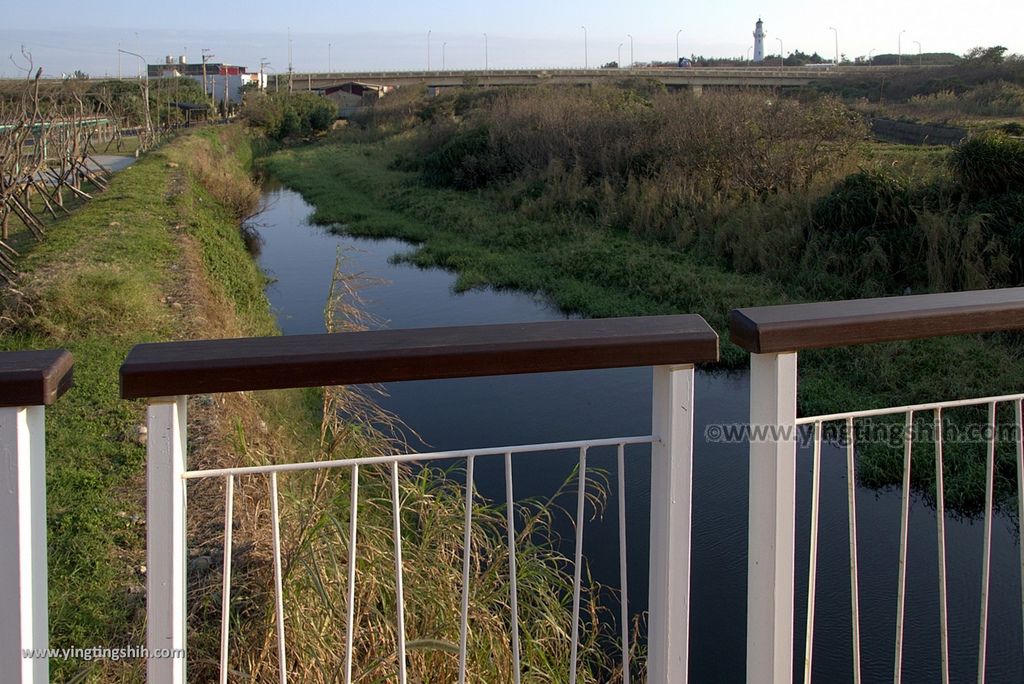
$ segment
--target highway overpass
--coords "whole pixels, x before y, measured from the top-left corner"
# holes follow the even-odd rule
[[[619,81],[629,78],[653,79],[671,87],[688,87],[696,89],[704,87],[774,87],[801,86],[844,70],[827,67],[709,67],[659,68],[468,70],[308,73],[292,74],[293,90],[317,89],[352,81],[395,86],[423,85],[429,87],[455,87],[469,84],[495,86],[552,85],[589,85]],[[286,88],[288,74],[276,74],[276,88]],[[270,86],[275,88],[275,79],[271,79]]]

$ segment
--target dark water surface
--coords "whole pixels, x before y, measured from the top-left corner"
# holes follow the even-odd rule
[[[543,299],[520,293],[479,290],[455,294],[453,273],[390,263],[393,256],[413,249],[402,241],[358,239],[335,235],[306,221],[313,209],[296,193],[268,182],[264,195],[266,209],[256,221],[263,243],[258,263],[275,281],[266,290],[284,334],[323,332],[323,310],[338,247],[348,248],[347,270],[387,280],[364,291],[367,309],[388,329],[565,319]],[[646,434],[650,433],[651,369],[640,368],[504,377],[389,383],[383,405],[419,433],[432,451]],[[692,555],[691,682],[741,682],[745,675],[746,551],[748,473],[746,445],[707,443],[701,438],[708,422],[745,422],[748,415],[748,379],[746,373],[697,372]],[[852,682],[849,561],[845,450],[826,445],[822,458],[820,544],[814,674],[818,682]],[[858,488],[857,501],[864,682],[891,680],[894,651],[900,492]],[[938,611],[935,510],[915,496],[911,508],[904,682],[939,681]],[[955,683],[976,679],[981,573],[982,523],[947,519],[951,677]],[[1017,530],[1012,520],[1000,515],[994,523],[987,682],[1024,682]],[[630,610],[646,611],[650,473],[647,452],[629,450],[626,465]],[[547,454],[516,457],[516,498],[550,495],[572,471],[577,454]],[[584,546],[596,580],[618,587],[618,511],[613,497],[601,521],[586,522]],[[797,597],[805,595],[810,496],[810,453],[799,453]],[[482,495],[504,497],[503,461],[478,459],[476,480]],[[614,453],[597,450],[588,457],[588,466],[607,469],[612,493],[616,487]],[[804,624],[804,601],[797,598],[798,625]],[[572,555],[570,528],[559,530],[569,539],[565,552]],[[802,672],[802,645],[795,669]]]

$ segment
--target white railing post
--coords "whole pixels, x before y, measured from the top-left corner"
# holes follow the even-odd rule
[[[652,443],[648,653],[648,681],[654,684],[684,684],[688,675],[688,653],[691,523],[693,396],[694,369],[692,365],[660,366],[654,368],[652,416],[652,433],[656,440]]]
[[[148,408],[147,469],[147,684],[184,684],[186,660],[184,656],[186,615],[186,529],[185,524],[186,490],[183,475],[186,463],[187,396],[152,398]]]
[[[747,632],[747,684],[790,684],[793,680],[793,642],[796,462],[795,455],[797,356],[795,352],[751,354],[750,427]]]
[[[37,657],[26,657],[25,650],[44,651],[48,646],[46,494],[45,469],[45,410],[43,406],[0,408],[0,549],[0,643],[0,670],[3,680],[25,684],[45,684],[48,680],[48,659],[42,654]]]

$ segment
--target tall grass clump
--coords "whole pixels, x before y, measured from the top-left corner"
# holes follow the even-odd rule
[[[382,465],[359,468],[357,511],[350,507],[352,479],[349,469],[330,469],[282,478],[283,575],[289,679],[314,683],[343,681],[347,639],[349,548],[356,544],[353,646],[353,682],[393,681],[398,671],[397,593],[395,583],[395,549],[392,534],[392,478],[397,478],[401,515],[406,642],[410,682],[456,681],[458,672],[465,503],[464,472],[451,468]],[[519,624],[524,681],[559,682],[569,667],[571,636],[572,563],[557,551],[559,541],[553,536],[562,490],[549,499],[520,501],[515,504]],[[512,680],[512,634],[505,508],[477,495],[472,502],[468,662],[468,681],[501,682]],[[322,396],[323,421],[315,461],[407,452],[397,419],[377,408],[370,395],[350,387],[326,387]],[[598,586],[584,579],[580,682],[613,682],[622,680],[610,658],[611,624],[597,604]],[[262,615],[248,622],[247,636],[234,645],[233,662],[255,682],[278,681],[278,655],[272,602],[266,600]],[[327,310],[327,326],[333,332],[364,330],[367,324],[358,296],[359,278],[342,274],[339,261]],[[585,492],[591,511],[602,509],[605,488],[595,479]],[[349,520],[354,513],[359,517],[356,538],[349,537]],[[266,462],[271,456],[252,452],[247,458]]]
[[[629,87],[594,87],[587,91],[547,90],[492,91],[486,98],[472,95],[441,95],[425,103],[414,131],[414,143],[399,166],[419,171],[427,183],[459,189],[500,188],[525,215],[540,218],[564,217],[683,243],[690,241],[694,230],[711,224],[740,203],[805,191],[835,172],[865,131],[859,117],[831,98],[817,98],[807,103],[762,92],[710,93],[697,97],[633,85]]]
[[[956,149],[951,158],[952,168],[965,188],[975,197],[989,197],[1006,193],[1024,191],[1024,140],[994,132],[980,135],[969,140]]]

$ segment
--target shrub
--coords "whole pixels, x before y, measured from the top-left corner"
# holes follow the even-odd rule
[[[1024,190],[1024,141],[1012,138],[1002,133],[987,133],[970,139],[955,150],[950,162],[955,175],[973,197],[988,197],[1010,192]]]
[[[832,191],[818,202],[813,212],[813,224],[816,229],[837,234],[849,234],[867,230],[879,232],[904,229],[914,224],[914,213],[911,203],[911,194],[907,180],[892,173],[877,171],[862,170],[841,180]]]
[[[281,94],[271,94],[263,93],[247,98],[242,110],[242,115],[250,126],[260,128],[270,137],[277,140],[282,140],[286,138],[307,136],[327,130],[337,117],[336,106],[330,101],[313,93]]]

